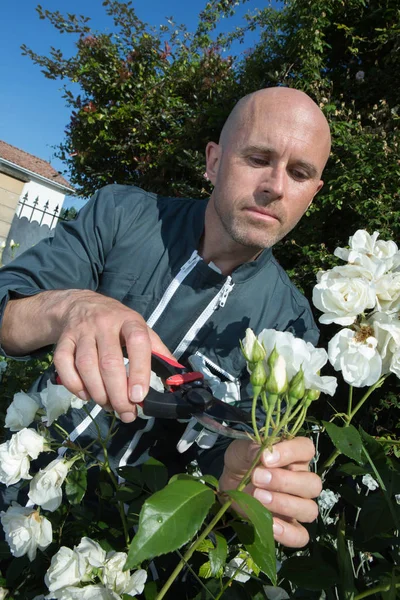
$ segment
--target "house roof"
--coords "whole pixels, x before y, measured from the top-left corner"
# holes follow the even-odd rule
[[[55,169],[46,161],[24,151],[3,141],[0,140],[0,162],[2,158],[17,167],[31,172],[63,187],[73,192],[75,190],[70,183]]]

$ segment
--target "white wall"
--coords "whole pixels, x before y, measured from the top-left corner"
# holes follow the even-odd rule
[[[58,205],[57,217],[60,213],[64,200],[66,194],[61,191],[48,186],[44,183],[32,180],[25,184],[21,196],[21,200],[28,193],[28,198],[27,203],[32,206],[37,197],[39,200],[36,208],[43,210],[47,200],[49,204],[46,210],[49,214],[44,214],[38,210],[34,210],[26,206],[21,207],[19,203],[15,214],[20,218],[24,217],[50,227],[55,228],[58,218],[51,219],[55,209]]]

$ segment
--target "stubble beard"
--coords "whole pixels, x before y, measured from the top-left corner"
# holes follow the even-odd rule
[[[277,232],[268,231],[268,224],[260,224],[252,223],[250,219],[246,219],[246,213],[238,208],[235,213],[225,214],[216,201],[215,206],[216,212],[225,231],[234,242],[240,245],[258,252],[273,246],[285,236],[287,232],[282,230],[282,225]],[[256,237],[255,232],[259,232]]]

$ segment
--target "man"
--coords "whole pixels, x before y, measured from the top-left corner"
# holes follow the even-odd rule
[[[41,243],[3,270],[0,279],[0,295],[4,311],[1,333],[3,351],[17,357],[56,343],[54,362],[64,386],[84,400],[94,399],[93,417],[101,423],[100,407],[113,407],[123,422],[109,452],[117,457],[115,465],[138,464],[151,446],[154,453],[164,438],[182,453],[194,440],[205,449],[198,457],[208,470],[222,470],[221,489],[234,489],[250,465],[257,447],[248,441],[219,440],[213,449],[209,433],[196,431],[191,424],[173,440],[173,424],[168,422],[160,434],[151,422],[135,421],[137,403],[143,400],[149,387],[151,350],[170,356],[169,348],[177,359],[207,372],[217,393],[248,402],[249,391],[244,360],[237,345],[249,326],[257,332],[266,327],[287,330],[316,343],[318,334],[307,302],[292,285],[273,257],[270,248],[295,226],[323,185],[321,176],[330,152],[329,126],[320,110],[305,93],[287,88],[269,88],[244,97],[234,108],[222,131],[219,143],[210,142],[206,149],[207,175],[215,187],[208,203],[201,201],[163,199],[134,188],[110,186],[101,191],[82,211],[77,221],[58,229],[54,241]],[[301,523],[315,520],[318,511],[314,499],[321,491],[320,479],[307,469],[315,451],[311,442],[303,437],[277,444],[272,453],[266,452],[247,490],[273,511],[275,538],[286,546],[299,547],[307,543],[309,535]],[[81,416],[75,422],[63,425],[69,432],[81,431],[90,438],[90,424],[84,426]],[[127,380],[121,346],[125,346],[129,361],[129,376]],[[161,459],[169,448],[164,444]]]

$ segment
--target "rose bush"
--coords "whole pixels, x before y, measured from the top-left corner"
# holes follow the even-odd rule
[[[51,384],[39,394],[17,393],[5,416],[11,438],[0,445],[0,481],[5,485],[23,484],[31,506],[12,505],[0,515],[11,563],[0,583],[13,600],[21,588],[27,600],[126,599],[142,596],[160,599],[174,589],[178,598],[230,598],[232,593],[252,598],[325,597],[323,589],[334,595],[345,588],[347,599],[358,600],[398,585],[396,568],[388,553],[397,551],[399,525],[398,508],[400,468],[395,458],[398,448],[393,437],[370,435],[352,424],[370,396],[390,376],[400,376],[400,327],[396,281],[399,267],[397,246],[360,230],[350,240],[350,249],[340,248],[336,255],[354,262],[319,275],[315,294],[316,304],[324,310],[321,320],[341,326],[328,343],[328,353],[288,333],[265,329],[257,334],[248,328],[241,344],[253,388],[252,433],[247,434],[260,443],[260,450],[281,439],[307,433],[314,438],[318,453],[311,468],[320,472],[325,487],[319,499],[320,516],[317,525],[311,527],[312,542],[302,552],[288,552],[274,546],[271,515],[265,507],[243,493],[252,473],[247,473],[235,491],[220,493],[218,481],[192,464],[187,472],[168,479],[164,466],[151,458],[142,470],[129,466],[114,474],[107,459],[107,442],[118,433],[119,419],[109,414],[110,431],[96,440],[103,446],[104,460],[92,459],[90,443],[84,448],[71,441],[58,425],[58,416],[81,405],[64,387]],[[330,366],[349,384],[347,411],[336,409],[337,397],[320,403],[326,413],[330,405],[329,421],[315,418],[314,400],[336,394],[337,378],[320,372]],[[87,471],[96,468],[94,498],[89,492]],[[234,501],[245,518],[228,512]],[[14,561],[24,561],[23,566],[12,567]],[[38,430],[26,427],[33,420]],[[24,580],[13,575],[24,571]],[[378,545],[383,553],[373,554]]]

